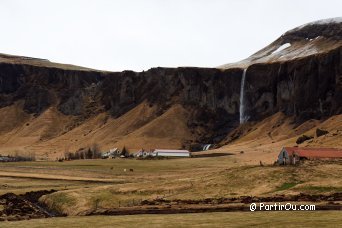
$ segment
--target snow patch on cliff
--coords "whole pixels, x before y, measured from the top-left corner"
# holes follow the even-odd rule
[[[291,46],[291,44],[290,43],[286,43],[284,44],[277,49],[270,54],[272,55],[276,53],[280,52],[285,49]]]

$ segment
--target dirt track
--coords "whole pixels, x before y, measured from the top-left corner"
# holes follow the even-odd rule
[[[36,179],[55,180],[77,181],[83,181],[95,183],[117,183],[121,181],[123,181],[119,179],[111,179],[97,178],[93,178],[77,177],[61,175],[49,174],[45,174],[25,173],[21,173],[11,172],[1,171],[0,169],[0,176],[5,177],[25,178]]]

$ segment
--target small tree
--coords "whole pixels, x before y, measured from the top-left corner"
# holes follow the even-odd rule
[[[86,156],[87,159],[93,159],[93,151],[89,148],[88,148]]]
[[[120,154],[120,155],[127,156],[128,152],[125,147],[126,146],[124,146]]]

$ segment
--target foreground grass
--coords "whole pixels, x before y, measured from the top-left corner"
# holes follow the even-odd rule
[[[70,217],[43,219],[13,222],[2,222],[0,227],[28,227],[32,228],[41,227],[244,227],[248,226],[277,227],[336,227],[342,224],[342,212],[336,211],[331,211],[325,212],[321,211],[313,212],[289,212],[286,211],[282,212],[233,212],[186,214],[156,215],[139,215],[117,216],[101,216],[79,217]]]
[[[115,159],[111,160],[86,160],[63,162],[32,162],[8,163],[0,165],[0,193],[12,192],[21,193],[27,191],[42,189],[55,189],[60,191],[52,194],[43,196],[40,200],[59,212],[70,215],[83,215],[91,212],[122,207],[128,207],[137,202],[159,198],[174,200],[181,199],[198,199],[244,196],[267,196],[279,194],[320,193],[328,193],[341,192],[342,186],[341,174],[342,170],[342,162],[311,164],[300,166],[292,166],[284,167],[274,166],[242,165],[234,162],[234,156],[220,157],[156,160]],[[134,169],[134,172],[125,172],[125,170]]]

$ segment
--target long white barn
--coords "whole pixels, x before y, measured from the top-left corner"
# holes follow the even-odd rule
[[[187,150],[178,150],[162,149],[156,149],[153,151],[153,155],[156,156],[173,157],[190,157],[190,152]]]

